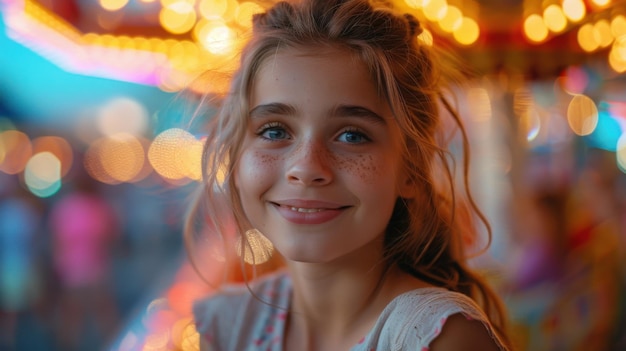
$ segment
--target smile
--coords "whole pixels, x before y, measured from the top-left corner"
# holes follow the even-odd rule
[[[297,200],[299,201],[270,202],[281,216],[289,222],[301,225],[315,225],[325,223],[331,221],[339,216],[352,206],[344,206],[334,203],[315,201],[303,201]]]
[[[293,211],[304,213],[313,213],[323,211],[326,209],[314,208],[305,208],[291,207],[289,208]]]

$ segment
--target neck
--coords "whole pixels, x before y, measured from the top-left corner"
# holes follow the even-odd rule
[[[293,296],[288,319],[286,334],[286,349],[296,349],[305,350],[302,345],[308,345],[310,350],[347,350],[358,343],[372,328],[383,310],[393,298],[407,291],[427,286],[427,284],[403,272],[395,265],[389,266],[383,262],[372,260],[372,257],[383,257],[370,251],[371,255],[360,252],[357,257],[344,257],[338,261],[326,263],[287,262],[293,282]]]
[[[370,270],[358,272],[354,270],[310,269],[300,269],[293,275],[298,277],[294,282],[293,300],[290,312],[288,332],[296,339],[310,341],[306,343],[314,349],[347,349],[356,344],[370,330],[384,306],[378,299],[384,284],[381,268],[376,267]]]

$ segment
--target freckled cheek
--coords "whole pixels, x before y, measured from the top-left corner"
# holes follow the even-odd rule
[[[244,192],[259,191],[271,185],[276,179],[276,174],[278,166],[279,157],[257,151],[249,151],[243,153],[236,171],[236,180],[238,189]]]
[[[362,183],[369,185],[380,184],[380,181],[387,179],[395,173],[394,170],[390,169],[390,163],[385,161],[382,156],[364,155],[353,155],[355,156],[341,157],[336,157],[335,161],[338,166],[338,170],[347,173],[350,177],[357,178]]]

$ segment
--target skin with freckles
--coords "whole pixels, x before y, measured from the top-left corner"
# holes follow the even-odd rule
[[[281,254],[289,261],[320,263],[329,263],[351,256],[365,257],[372,262],[380,261],[382,253],[382,239],[396,200],[403,190],[397,186],[405,182],[400,173],[400,132],[387,104],[377,93],[365,67],[348,51],[331,48],[323,48],[302,50],[290,48],[282,50],[263,64],[254,82],[251,101],[249,122],[235,179],[244,211],[251,224],[267,236]]]

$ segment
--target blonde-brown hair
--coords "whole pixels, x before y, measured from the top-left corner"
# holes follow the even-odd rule
[[[416,36],[422,31],[418,22],[412,15],[398,15],[386,6],[380,6],[364,0],[308,0],[296,3],[280,2],[264,13],[253,16],[253,36],[242,52],[240,68],[234,75],[229,93],[225,96],[216,116],[209,123],[208,136],[204,152],[204,191],[200,201],[206,201],[206,213],[219,231],[224,226],[219,223],[225,200],[230,206],[240,234],[252,228],[242,209],[237,191],[229,180],[237,163],[248,117],[250,93],[255,76],[263,62],[279,49],[330,45],[350,50],[366,65],[379,92],[387,101],[398,124],[404,135],[402,155],[404,168],[412,183],[419,189],[417,197],[397,200],[385,237],[385,259],[388,264],[396,264],[408,273],[436,285],[465,294],[480,304],[505,341],[505,313],[498,297],[483,278],[468,268],[461,238],[468,232],[477,233],[472,218],[476,217],[485,224],[490,238],[491,234],[488,223],[473,201],[468,184],[468,141],[463,124],[453,107],[444,97],[445,77],[431,47],[420,43]],[[460,132],[463,148],[463,193],[459,193],[456,187],[446,143],[449,132],[445,130],[441,110],[447,112]],[[226,182],[220,183],[218,177],[221,167],[226,167]],[[194,206],[195,212],[202,208],[199,203]]]

